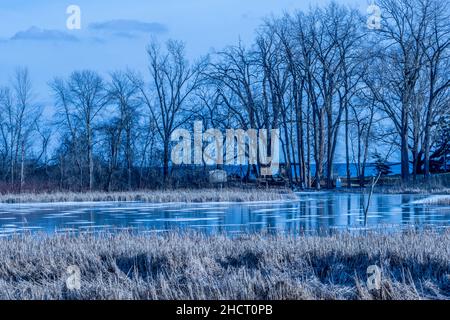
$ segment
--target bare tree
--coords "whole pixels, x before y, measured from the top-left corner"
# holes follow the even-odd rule
[[[384,69],[382,75],[385,86],[382,93],[378,91],[376,95],[381,103],[383,109],[393,122],[398,132],[400,139],[401,171],[403,181],[408,182],[410,177],[409,160],[410,147],[409,142],[410,116],[415,90],[425,59],[425,54],[421,45],[426,42],[430,11],[433,0],[380,0],[379,4],[383,13],[382,28],[377,31],[379,38],[375,38],[380,42],[379,53]]]
[[[17,165],[19,165],[19,193],[25,184],[25,163],[29,140],[36,129],[35,124],[41,116],[42,108],[36,103],[28,70],[27,68],[18,68],[15,73],[12,83],[12,89],[6,88],[2,90],[0,102],[2,116],[2,135],[9,154],[10,180],[11,186],[14,188]]]
[[[214,85],[214,91],[217,92],[219,101],[227,111],[228,117],[232,118],[235,125],[245,131],[251,129],[259,129],[273,125],[278,126],[278,119],[279,111],[275,111],[270,119],[270,104],[268,100],[266,83],[258,75],[267,73],[262,69],[255,50],[248,49],[240,42],[235,46],[229,46],[218,54],[212,62],[208,71],[208,76],[210,83]],[[249,179],[252,169],[255,176],[259,175],[260,169],[258,164],[248,165],[245,180]],[[280,107],[276,104],[275,108]]]
[[[111,101],[115,105],[118,110],[119,123],[117,125],[118,135],[118,139],[115,139],[116,143],[120,146],[122,132],[124,132],[124,149],[127,171],[127,187],[130,191],[132,187],[132,170],[134,154],[133,151],[133,144],[139,119],[138,118],[138,113],[140,105],[140,101],[138,96],[139,90],[138,83],[134,80],[138,77],[133,72],[129,71],[125,72],[118,71],[111,74],[112,81],[108,89]],[[112,169],[109,175],[112,175]]]
[[[447,2],[439,1],[433,1],[431,5],[430,24],[428,31],[428,36],[424,45],[425,59],[428,72],[428,100],[425,107],[426,113],[424,126],[425,130],[424,135],[424,173],[427,179],[430,177],[430,152],[432,144],[432,131],[441,115],[448,111],[449,105],[448,93],[450,86],[450,80],[447,75],[450,69],[450,22],[449,6]]]
[[[158,133],[161,138],[163,146],[163,169],[164,183],[167,184],[169,176],[169,146],[172,133],[193,114],[186,113],[187,105],[187,101],[200,84],[202,71],[206,66],[205,61],[201,61],[191,66],[188,62],[185,55],[185,45],[181,42],[171,40],[167,42],[165,51],[161,49],[160,45],[155,41],[151,42],[147,49],[150,65],[149,67],[151,79],[151,86],[149,91],[145,89],[142,82],[139,86],[143,100],[149,109],[156,128]]]
[[[106,93],[104,83],[102,79],[96,72],[85,70],[83,71],[77,71],[73,72],[67,81],[59,79],[55,79],[51,85],[54,91],[57,100],[57,104],[63,117],[63,121],[65,125],[69,130],[76,149],[84,150],[87,161],[89,176],[89,190],[93,190],[94,186],[94,156],[93,152],[94,146],[94,130],[96,121],[101,111],[108,102],[108,96]],[[80,138],[83,138],[84,148],[76,141]],[[78,160],[82,176],[82,165],[80,160]]]

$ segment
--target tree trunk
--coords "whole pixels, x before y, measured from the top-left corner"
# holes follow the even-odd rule
[[[89,190],[92,191],[94,186],[94,178],[93,171],[94,173],[93,154],[92,135],[91,129],[89,125],[88,126],[88,141],[87,145],[88,151],[88,155],[89,175]]]
[[[169,146],[168,139],[165,139],[164,143],[163,156],[163,179],[164,187],[167,187],[168,185],[169,171]]]
[[[348,108],[348,104],[346,104],[345,107],[345,145],[346,165],[347,186],[349,189],[351,186],[351,179],[350,164],[349,145],[349,119]]]
[[[300,184],[303,189],[305,182],[305,173],[304,154],[303,131],[303,116],[302,112],[303,100],[303,81],[300,90],[300,97],[297,96],[297,92],[294,90],[294,95],[296,102],[295,101],[296,109],[296,120],[297,135],[298,161],[300,176]]]
[[[129,128],[127,130],[127,173],[128,179],[127,183],[128,187],[128,190],[131,190],[132,186],[132,165],[131,146],[131,132]]]
[[[401,174],[402,182],[406,183],[409,182],[409,156],[408,135],[408,126],[409,128],[408,121],[409,117],[408,116],[409,109],[405,104],[402,109],[402,115],[401,137]]]
[[[22,141],[21,146],[21,163],[20,180],[20,188],[19,193],[21,193],[23,189],[25,181],[24,171],[25,153],[25,143],[26,142]]]

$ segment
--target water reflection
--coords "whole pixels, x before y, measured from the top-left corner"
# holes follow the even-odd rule
[[[140,230],[164,231],[175,229],[192,229],[210,233],[228,233],[259,232],[263,231],[271,233],[282,232],[290,233],[327,232],[338,229],[358,229],[364,226],[364,206],[367,201],[367,196],[359,194],[327,193],[299,193],[299,200],[291,202],[257,203],[171,204],[126,203],[30,204],[23,205],[7,204],[0,205],[0,236],[27,231],[44,231],[49,233],[68,230],[89,231],[132,228]],[[412,225],[421,227],[430,225],[443,227],[450,226],[450,207],[425,206],[411,203],[424,196],[410,195],[380,195],[374,194],[368,210],[368,228],[386,227],[399,228]]]

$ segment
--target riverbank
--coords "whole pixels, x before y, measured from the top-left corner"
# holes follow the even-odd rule
[[[299,199],[298,195],[289,188],[273,188],[269,189],[259,188],[250,188],[234,188],[184,189],[162,190],[135,191],[125,192],[82,192],[84,193],[69,192],[33,193],[11,194],[0,194],[0,203],[53,203],[76,202],[126,202],[135,201],[153,203],[171,203],[175,202],[184,203],[230,202],[280,201],[290,201]],[[409,187],[401,186],[377,186],[374,190],[375,193],[382,194],[410,194],[433,195],[450,195],[450,188],[428,188],[413,186]],[[340,193],[365,193],[369,192],[369,188],[342,188],[330,190],[325,189],[321,190]],[[316,190],[312,189],[306,192],[316,192]]]
[[[344,234],[324,237],[308,236],[301,237],[258,235],[246,235],[241,237],[209,236],[191,233],[147,234],[133,234],[127,233],[94,235],[26,235],[0,239],[0,298],[5,299],[245,299],[450,299],[450,231],[437,232],[429,230],[420,232],[414,231],[392,234],[371,233],[363,236]],[[367,286],[367,267],[371,265],[377,265],[382,269],[381,291],[370,291]],[[81,272],[80,290],[67,290],[67,266],[77,266]]]
[[[109,201],[114,202],[137,201],[155,203],[184,202],[189,203],[218,202],[241,202],[264,201],[297,200],[298,196],[289,189],[283,188],[266,189],[230,188],[218,189],[189,189],[136,191],[126,192],[89,192],[83,193],[67,192],[8,194],[0,195],[0,203],[44,203],[67,202],[102,202]]]

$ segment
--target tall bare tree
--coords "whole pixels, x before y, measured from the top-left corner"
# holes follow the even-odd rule
[[[127,172],[127,186],[128,190],[132,190],[132,170],[134,157],[133,146],[133,142],[135,138],[136,131],[138,124],[138,113],[140,105],[140,101],[138,96],[139,92],[139,88],[138,83],[134,80],[138,77],[131,71],[121,72],[123,71],[117,71],[111,74],[111,83],[108,89],[111,102],[117,107],[118,119],[117,130],[118,138],[114,141],[120,146],[122,131],[124,134],[124,150]],[[113,169],[111,169],[110,176],[112,173]]]
[[[172,133],[193,114],[186,112],[189,107],[187,103],[192,94],[200,86],[202,71],[206,66],[205,61],[201,61],[191,66],[186,58],[185,49],[185,45],[181,42],[169,40],[164,51],[156,41],[151,42],[147,49],[147,53],[149,58],[149,69],[151,78],[149,91],[145,89],[142,82],[139,86],[144,102],[148,107],[158,133],[161,138],[163,146],[163,169],[164,183],[167,184],[169,176],[169,146]]]
[[[89,175],[89,190],[93,190],[94,186],[94,156],[93,152],[94,148],[95,132],[95,125],[101,111],[108,102],[109,98],[105,89],[104,81],[96,72],[88,70],[78,71],[73,72],[67,81],[59,79],[55,79],[51,84],[56,97],[56,102],[61,114],[63,118],[63,122],[70,132],[73,142],[77,149],[83,150],[86,156]],[[78,160],[80,166],[81,176],[82,174],[82,167],[81,160]],[[83,138],[83,143],[81,146],[77,140]]]
[[[11,186],[14,187],[17,168],[19,164],[19,191],[21,191],[25,183],[25,165],[27,149],[29,148],[29,141],[36,129],[36,124],[42,113],[42,107],[35,102],[35,96],[33,92],[30,76],[27,68],[16,69],[12,83],[12,89],[6,88],[2,90],[0,105],[2,116],[2,135],[9,153],[10,180]]]

